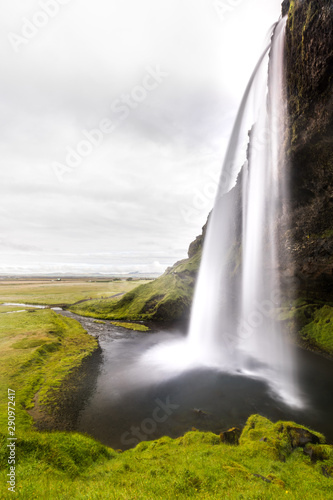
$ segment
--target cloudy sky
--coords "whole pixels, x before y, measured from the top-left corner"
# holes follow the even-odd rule
[[[16,0],[1,6],[0,85],[1,128],[0,141],[1,181],[0,212],[0,274],[64,272],[70,273],[161,272],[169,265],[186,256],[188,245],[201,231],[214,200],[214,188],[234,118],[246,84],[261,52],[268,29],[280,16],[279,0],[32,0]]]

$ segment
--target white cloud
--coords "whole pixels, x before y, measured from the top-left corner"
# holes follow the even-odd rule
[[[209,171],[218,170],[241,95],[260,52],[266,32],[280,13],[280,1],[247,0],[230,12],[223,22],[219,19],[210,0],[153,0],[94,0],[72,0],[25,45],[16,54],[6,36],[10,32],[21,33],[23,16],[31,20],[41,4],[33,0],[21,0],[3,5],[0,26],[4,39],[0,51],[1,80],[0,85],[0,161],[2,180],[0,191],[1,258],[3,270],[23,272],[22,266],[30,266],[30,270],[45,270],[64,265],[69,272],[89,264],[87,253],[99,260],[101,252],[108,254],[106,266],[123,266],[127,269],[147,266],[150,270],[156,261],[160,270],[186,255],[187,246],[201,230],[213,201],[208,199],[202,209],[195,209],[190,220],[184,218],[184,207],[192,207],[196,189],[209,181]],[[110,104],[142,82],[148,65],[160,65],[170,76],[140,104],[99,147],[59,184],[51,163],[63,160],[68,146],[75,147],[82,138],[82,130],[95,128],[104,117],[110,116]],[[140,252],[140,260],[132,253],[133,249]],[[73,255],[67,263],[64,252]],[[123,257],[120,265],[114,252]]]

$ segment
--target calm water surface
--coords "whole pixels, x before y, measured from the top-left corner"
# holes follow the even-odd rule
[[[166,435],[177,437],[194,427],[200,430],[208,430],[218,433],[232,426],[243,426],[250,414],[258,413],[275,421],[281,419],[292,420],[324,433],[329,441],[333,443],[332,419],[333,415],[333,362],[309,351],[297,350],[297,361],[299,368],[299,383],[304,403],[304,408],[292,408],[278,398],[264,381],[240,375],[233,375],[206,368],[188,370],[182,373],[165,373],[142,361],[142,355],[155,345],[183,335],[178,331],[150,333],[135,332],[116,327],[107,322],[103,325],[94,323],[93,319],[80,317],[67,312],[62,312],[81,322],[88,332],[98,337],[101,348],[100,362],[96,363],[95,388],[81,413],[77,423],[77,430],[88,433],[105,444],[117,449],[125,449],[133,446],[142,440],[151,440]]]

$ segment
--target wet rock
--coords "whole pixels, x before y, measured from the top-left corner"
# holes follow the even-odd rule
[[[281,488],[285,488],[285,483],[279,478],[272,474],[268,474],[267,479],[268,479],[273,483],[281,487]]]
[[[283,0],[282,5],[282,16],[284,16],[288,13],[290,5],[290,0]]]
[[[200,417],[205,418],[209,417],[211,414],[208,412],[204,410],[195,408],[192,410],[194,414]]]
[[[313,451],[311,447],[307,447],[307,445],[303,450],[303,452],[304,454],[309,456],[312,461],[313,458]]]
[[[289,115],[288,135],[286,142],[288,151],[289,175],[291,202],[288,214],[278,222],[283,227],[290,227],[290,231],[281,232],[280,255],[286,255],[287,247],[291,254],[290,263],[286,264],[290,275],[296,275],[300,281],[299,288],[308,297],[326,300],[332,299],[333,283],[332,267],[333,233],[332,229],[333,209],[333,90],[332,68],[333,60],[333,12],[331,2],[324,0],[295,0],[291,2],[283,1],[282,10],[285,14],[290,2],[286,32],[287,77],[286,82],[286,92]]]
[[[241,435],[242,431],[238,428],[237,427],[233,427],[227,431],[221,433],[220,436],[221,442],[227,443],[229,444],[238,445],[239,443],[239,439]]]
[[[304,454],[309,456],[310,457],[312,462],[322,461],[329,460],[332,458],[333,454],[333,446],[329,445],[321,445],[308,443],[304,448],[303,451]]]
[[[333,468],[329,468],[325,466],[323,466],[321,467],[322,473],[325,477],[330,478],[332,477],[332,471],[331,469]]]
[[[273,482],[269,479],[261,475],[257,474],[253,474],[253,476],[257,477],[268,483],[272,483]]]
[[[287,426],[285,430],[286,430],[290,438],[292,448],[305,447],[308,443],[319,444],[321,439],[315,434],[308,430],[299,427]]]

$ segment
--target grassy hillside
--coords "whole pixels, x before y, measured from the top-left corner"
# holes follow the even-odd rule
[[[187,315],[189,312],[193,294],[195,279],[200,264],[201,252],[201,246],[191,258],[181,261],[170,268],[159,278],[147,284],[141,285],[125,295],[119,300],[110,299],[92,300],[69,307],[71,311],[81,315],[104,319],[150,320],[167,321],[177,320]]]

